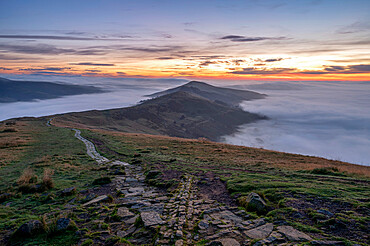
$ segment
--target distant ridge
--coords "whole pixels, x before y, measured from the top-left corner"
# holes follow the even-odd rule
[[[201,93],[191,93],[181,90],[174,90],[170,93],[159,96],[132,107],[98,111],[98,110],[76,113],[70,113],[57,116],[52,121],[58,125],[62,125],[79,128],[88,128],[109,130],[136,133],[144,133],[158,135],[165,135],[186,138],[198,138],[202,137],[216,141],[222,136],[231,134],[237,131],[237,126],[268,118],[257,114],[250,113],[219,100],[211,100],[204,97],[204,94],[209,95],[214,95],[213,91],[209,92],[205,90],[217,88],[219,94],[224,88],[210,87],[204,83],[198,84],[203,87]],[[225,96],[229,90],[230,89],[226,89]]]
[[[266,95],[251,91],[226,88],[213,86],[203,82],[196,81],[192,81],[188,83],[171,89],[149,95],[146,96],[151,97],[157,97],[180,91],[185,92],[208,99],[208,100],[221,102],[227,104],[231,106],[238,106],[242,101],[246,101],[258,99],[262,99],[266,97]]]
[[[101,93],[105,91],[101,89],[93,86],[70,85],[68,84],[63,84],[48,82],[24,81],[18,81],[0,78],[0,103],[5,103],[25,101],[32,101],[38,99],[40,100],[51,99],[69,95],[77,95],[84,94]]]

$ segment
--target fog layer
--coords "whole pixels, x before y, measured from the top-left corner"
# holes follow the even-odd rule
[[[41,100],[30,102],[0,103],[0,121],[5,119],[28,116],[32,116],[36,117],[69,112],[77,112],[96,109],[100,110],[104,109],[119,108],[131,106],[146,98],[143,96],[185,83],[185,80],[175,79],[125,79],[103,78],[70,77],[56,76],[17,76],[13,75],[5,78],[22,80],[43,81],[74,84],[83,85],[91,85],[103,88],[109,91],[105,93],[91,94],[68,96],[55,99],[45,100]]]
[[[228,143],[262,148],[294,153],[317,156],[370,166],[370,82],[251,82],[241,81],[234,86],[235,81],[207,81],[208,83],[220,86],[227,86],[242,89],[247,89],[269,95],[266,99],[244,102],[240,105],[247,111],[264,114],[271,119],[241,126],[238,133],[231,136],[224,136],[223,141]],[[148,99],[143,96],[159,91],[178,86],[187,82],[186,80],[176,79],[128,79],[44,76],[15,76],[2,76],[11,79],[57,82],[96,86],[110,90],[106,93],[71,96],[55,99],[30,102],[4,103],[0,104],[0,120],[26,116],[42,116],[60,113],[84,111],[86,110],[120,108],[134,105],[141,100]]]
[[[247,102],[243,102],[241,106],[247,111],[264,114],[272,119],[239,127],[240,132],[231,136],[227,136],[223,138],[225,142],[233,144],[256,147],[294,153],[317,156],[370,166],[370,83],[362,82],[281,82],[261,83],[252,85],[234,86],[241,88],[249,89],[270,95],[265,99]]]

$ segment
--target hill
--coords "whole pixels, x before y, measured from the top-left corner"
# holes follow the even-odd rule
[[[0,78],[0,103],[6,103],[24,101],[30,101],[38,99],[41,100],[56,98],[64,96],[73,95],[85,94],[100,93],[105,92],[101,89],[96,87],[90,86],[73,85],[63,84],[48,82],[24,81],[18,81]]]
[[[87,154],[86,146],[71,129],[49,126],[44,118],[24,118],[0,122],[0,136],[2,140],[0,146],[0,245],[115,245],[153,245],[170,245],[187,240],[188,245],[221,245],[217,240],[226,240],[234,245],[262,244],[273,241],[270,245],[356,245],[367,245],[369,222],[369,184],[370,167],[319,158],[199,140],[98,130],[82,130],[80,135],[94,143],[99,153],[111,161],[99,164]],[[252,192],[259,195],[266,203],[266,210],[257,212],[244,201]],[[33,225],[43,225],[35,230],[26,231]]]
[[[241,90],[226,88],[218,87],[207,84],[203,82],[193,81],[181,86],[160,92],[149,95],[147,97],[157,97],[169,94],[176,92],[185,92],[201,97],[205,98],[212,101],[221,102],[233,106],[238,106],[242,101],[246,101],[258,99],[262,99],[266,97],[266,95],[258,93],[251,91]]]
[[[211,101],[203,97],[181,91],[177,91],[144,102],[133,107],[98,111],[97,110],[77,113],[70,113],[58,116],[53,119],[53,123],[70,126],[84,128],[90,128],[139,133],[145,133],[178,137],[191,138],[197,138],[204,137],[211,140],[216,140],[221,136],[233,133],[239,125],[248,123],[268,118],[255,114],[246,112],[238,108],[232,107],[220,102],[215,101]]]

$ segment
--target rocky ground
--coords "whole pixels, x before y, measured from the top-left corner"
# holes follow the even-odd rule
[[[189,174],[182,175],[180,179],[169,188],[165,186],[159,188],[151,185],[150,180],[158,176],[158,170],[144,170],[140,164],[131,164],[118,160],[110,160],[100,155],[95,149],[93,143],[81,136],[80,131],[76,130],[75,137],[84,142],[90,157],[95,159],[97,163],[97,168],[104,170],[113,178],[99,177],[94,181],[95,187],[79,191],[72,187],[62,190],[59,195],[71,198],[59,214],[65,214],[56,220],[54,231],[60,233],[72,229],[73,237],[77,237],[78,245],[222,245],[227,246],[250,245],[297,245],[301,244],[322,245],[345,245],[339,241],[326,241],[315,239],[315,235],[309,235],[290,226],[283,220],[272,223],[266,218],[261,217],[257,218],[251,217],[246,211],[235,206],[236,202],[223,191],[219,195],[216,191],[209,195],[205,194],[213,189],[221,189],[221,182],[213,177],[206,177],[213,180],[215,187],[207,187],[203,180]],[[20,237],[31,237],[44,230],[49,221],[33,220],[22,225],[13,235]],[[256,209],[263,209],[264,203],[263,199],[255,193],[251,193],[248,202]]]

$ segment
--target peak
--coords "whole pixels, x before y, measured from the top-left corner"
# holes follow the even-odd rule
[[[191,81],[186,84],[184,85],[209,85],[207,83],[198,81]]]

